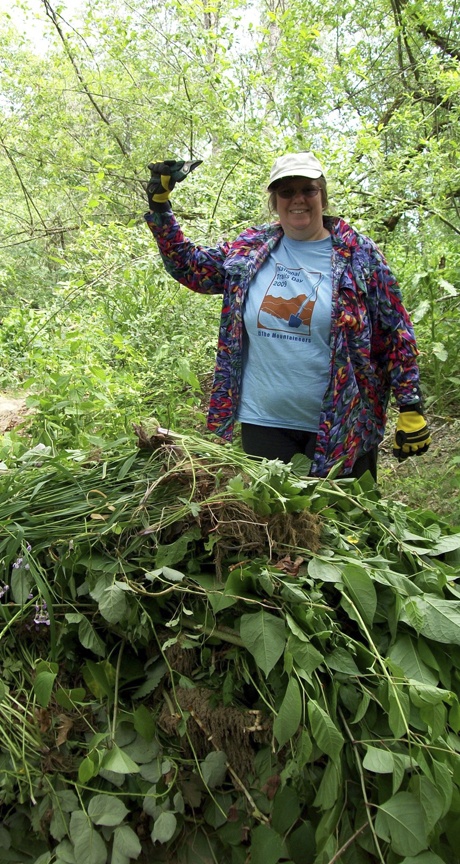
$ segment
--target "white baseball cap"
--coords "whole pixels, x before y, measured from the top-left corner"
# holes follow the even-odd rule
[[[277,158],[271,170],[269,182],[267,189],[270,190],[271,186],[277,181],[286,177],[292,177],[296,176],[305,177],[312,179],[316,179],[324,175],[322,166],[318,159],[310,152],[305,151],[298,153],[289,153]]]

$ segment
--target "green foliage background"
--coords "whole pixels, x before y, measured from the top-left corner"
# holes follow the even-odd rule
[[[3,17],[0,98],[0,193],[2,262],[0,270],[1,348],[0,386],[25,386],[46,421],[51,438],[53,410],[69,418],[69,437],[76,434],[73,396],[63,407],[67,391],[88,393],[89,404],[79,416],[78,433],[123,428],[127,418],[143,410],[187,429],[203,419],[195,413],[202,377],[211,371],[219,301],[188,297],[165,277],[142,219],[147,162],[169,156],[203,158],[203,166],[173,193],[175,210],[192,238],[204,242],[235,236],[241,226],[267,219],[265,185],[273,157],[289,149],[312,148],[323,159],[329,179],[332,209],[380,242],[400,279],[406,302],[416,321],[426,395],[438,412],[455,403],[460,373],[458,368],[459,106],[459,25],[453,4],[396,2],[354,4],[243,2],[92,3],[66,7],[32,0],[12,6]],[[185,361],[177,375],[176,356]]]

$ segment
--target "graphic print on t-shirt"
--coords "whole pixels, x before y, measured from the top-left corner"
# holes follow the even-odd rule
[[[289,268],[277,262],[275,274],[268,288],[260,307],[257,319],[257,329],[288,332],[306,336],[311,336],[311,322],[320,284],[323,280],[323,273],[316,271],[310,271],[303,268]]]

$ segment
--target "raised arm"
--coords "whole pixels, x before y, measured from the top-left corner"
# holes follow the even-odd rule
[[[146,188],[149,207],[149,212],[145,214],[146,221],[157,243],[166,270],[173,278],[193,291],[210,294],[222,293],[224,286],[224,262],[229,250],[228,244],[221,244],[215,247],[210,247],[194,243],[185,236],[171,209],[169,198],[176,183],[181,181],[201,163],[198,161],[190,162],[166,160],[162,162],[151,163],[149,167],[151,176]]]

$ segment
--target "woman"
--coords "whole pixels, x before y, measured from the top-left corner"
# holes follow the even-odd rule
[[[392,392],[400,410],[393,451],[398,460],[426,451],[431,441],[422,408],[415,336],[395,278],[375,244],[341,219],[323,215],[327,205],[327,185],[322,166],[311,152],[281,155],[273,165],[268,186],[271,209],[278,214],[278,221],[244,230],[233,242],[211,247],[196,245],[184,236],[172,212],[168,198],[176,182],[200,163],[164,162],[149,166],[152,174],[148,189],[150,211],[145,217],[159,247],[167,271],[180,283],[199,293],[224,293],[215,372],[208,417],[208,429],[231,441],[235,422],[240,421],[243,447],[248,454],[289,462],[296,452],[312,458],[311,476],[323,477],[340,461],[340,476],[360,477],[368,469],[376,480],[377,448],[384,435],[387,403]]]

